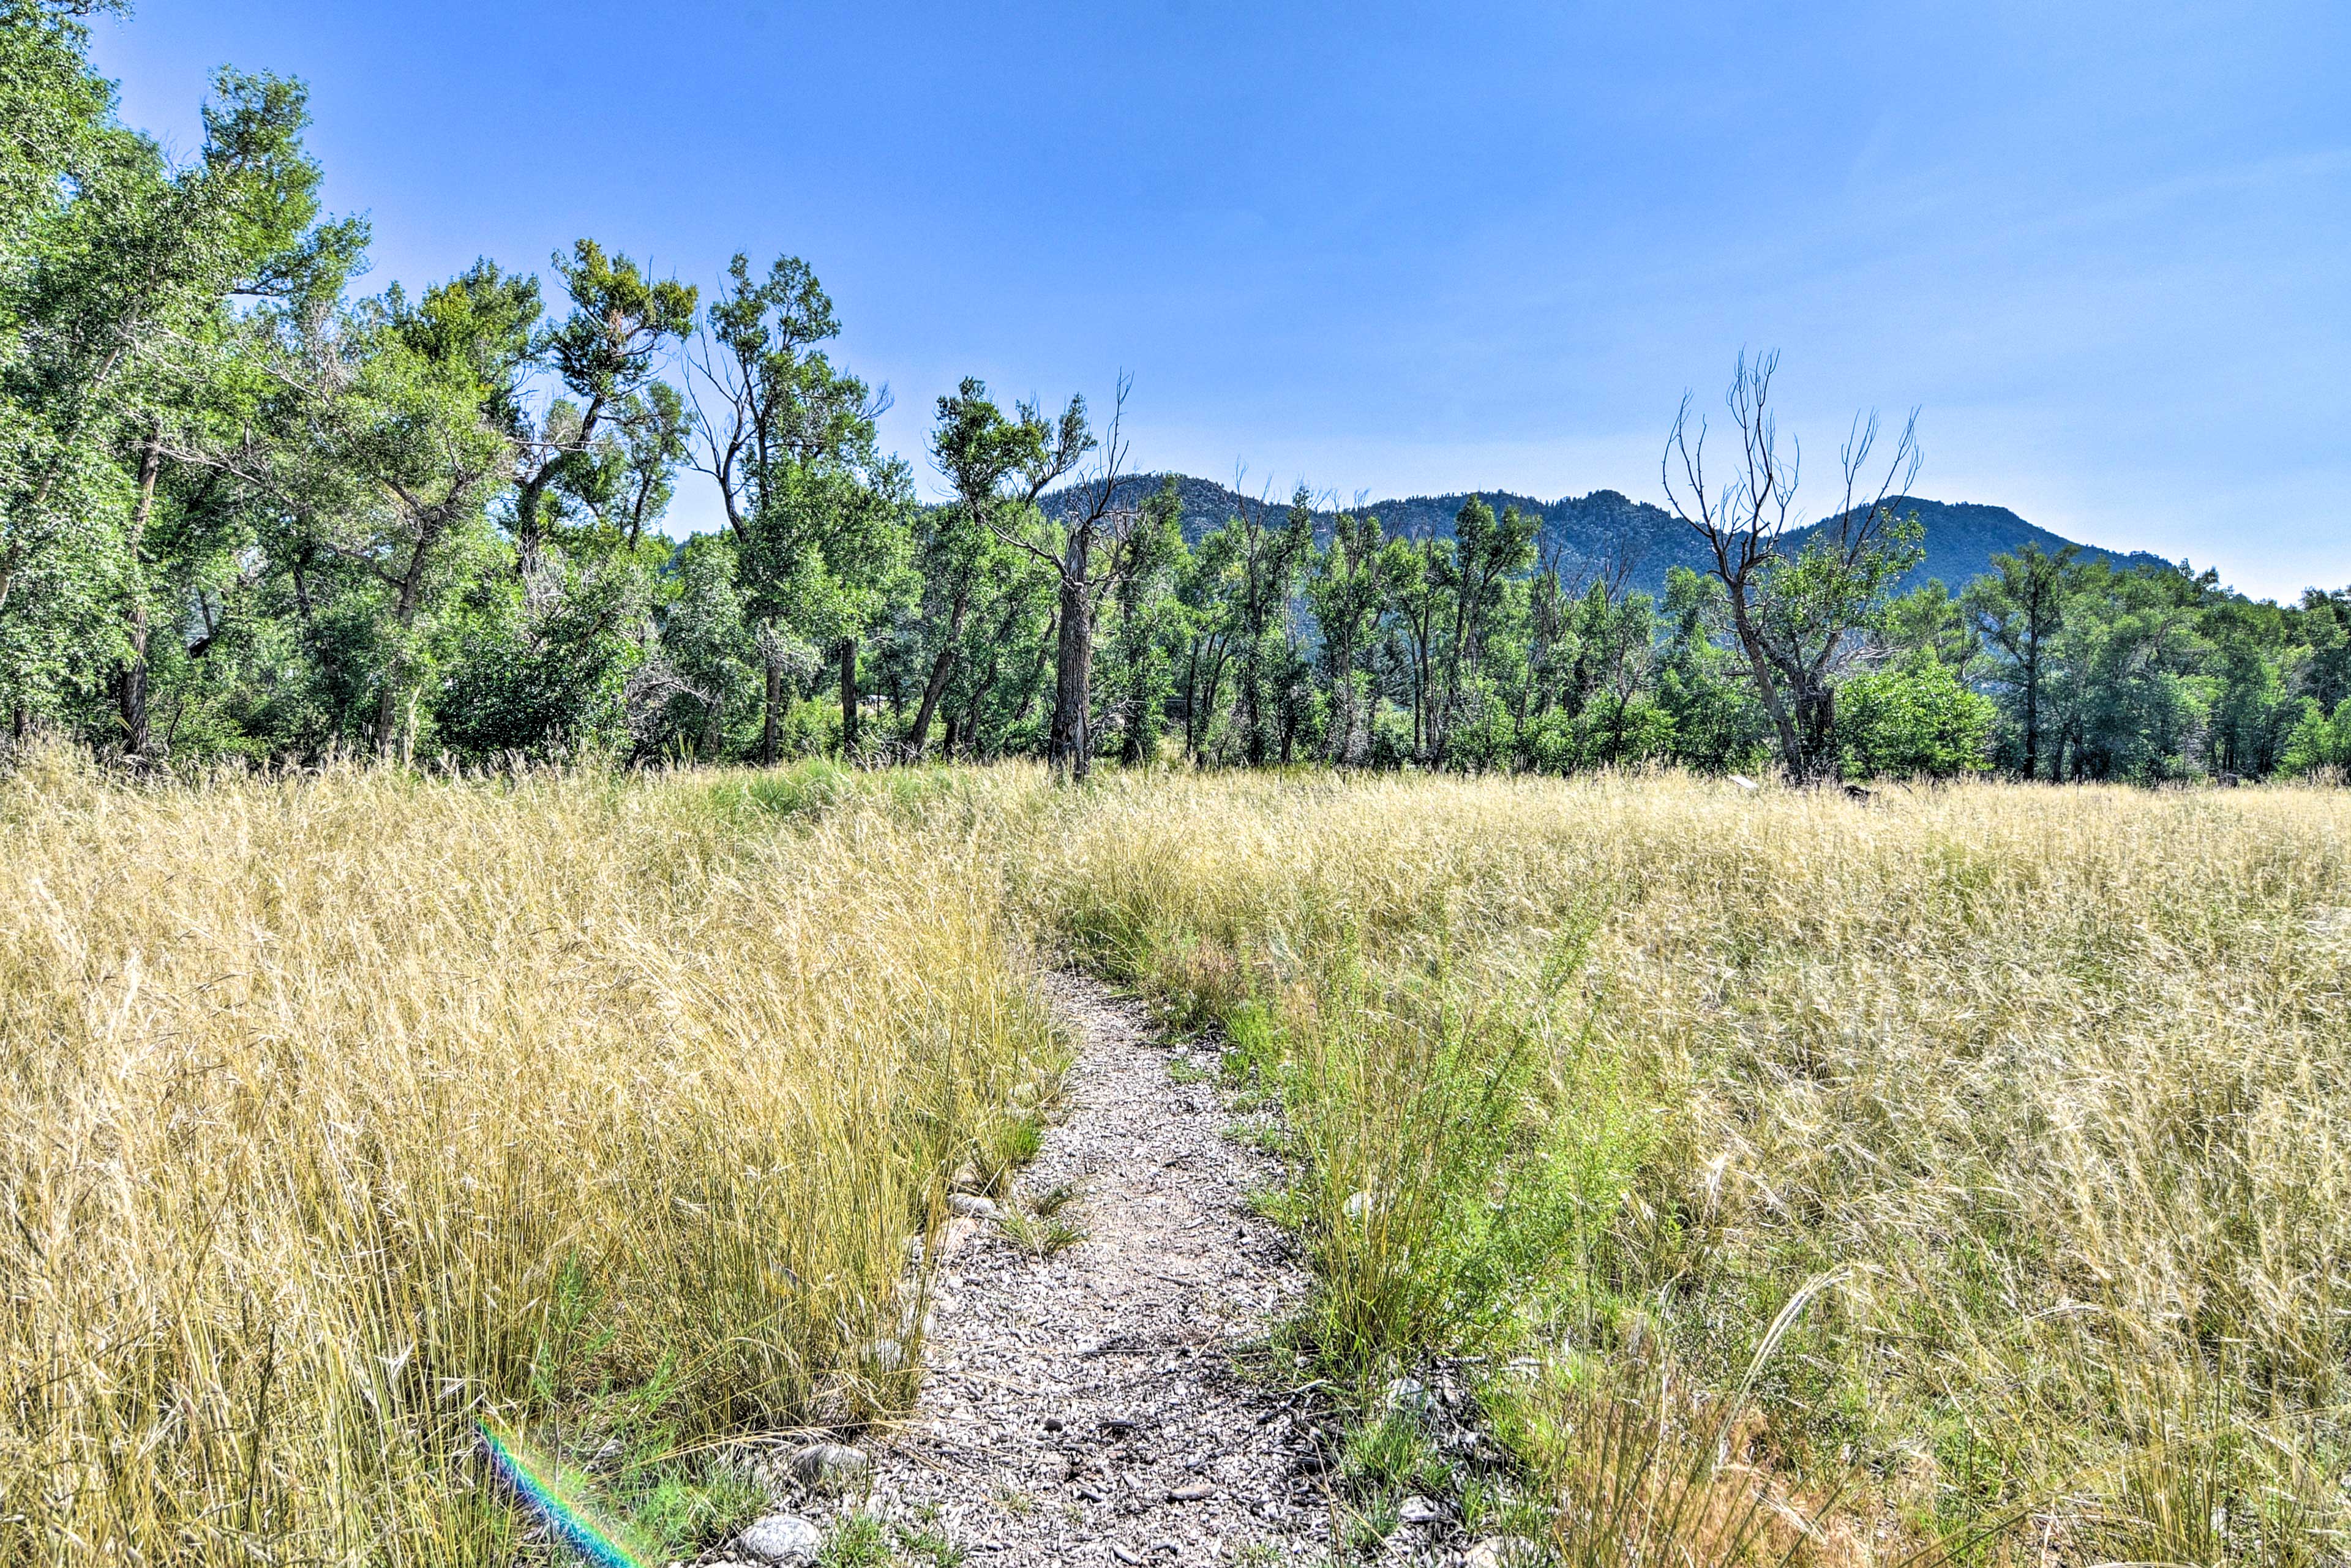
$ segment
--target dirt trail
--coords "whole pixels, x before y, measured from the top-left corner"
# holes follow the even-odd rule
[[[1255,1348],[1307,1287],[1293,1241],[1247,1208],[1246,1194],[1275,1175],[1272,1161],[1227,1135],[1232,1122],[1213,1084],[1214,1054],[1157,1042],[1140,1009],[1081,978],[1056,976],[1048,982],[1056,1006],[1081,1042],[1060,1116],[1016,1187],[1025,1201],[1072,1183],[1077,1195],[1060,1214],[1084,1230],[1084,1239],[1043,1260],[1024,1251],[993,1220],[958,1220],[941,1251],[919,1407],[876,1456],[873,1502],[902,1521],[930,1516],[976,1564],[1312,1562],[1324,1554],[1329,1512],[1311,1460],[1309,1430],[1273,1388],[1236,1370],[1234,1353]]]

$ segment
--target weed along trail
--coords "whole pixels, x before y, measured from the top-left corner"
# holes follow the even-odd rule
[[[1228,1135],[1230,1121],[1210,1078],[1215,1057],[1155,1041],[1140,1009],[1081,978],[1049,979],[1052,999],[1081,1041],[1059,1118],[992,1217],[978,1201],[947,1228],[935,1287],[921,1403],[887,1442],[877,1445],[865,1530],[901,1554],[926,1539],[967,1553],[967,1561],[1005,1563],[1270,1563],[1320,1560],[1328,1538],[1324,1495],[1312,1475],[1311,1432],[1270,1381],[1249,1376],[1242,1365],[1307,1287],[1293,1245],[1276,1226],[1249,1211],[1247,1193],[1274,1174],[1270,1161]],[[860,1528],[841,1503],[827,1531]]]

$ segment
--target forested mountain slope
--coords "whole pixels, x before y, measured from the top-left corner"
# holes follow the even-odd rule
[[[1545,541],[1558,553],[1568,574],[1599,571],[1606,562],[1630,558],[1632,586],[1661,596],[1667,570],[1677,564],[1701,570],[1706,565],[1704,545],[1689,528],[1663,507],[1604,489],[1549,501],[1500,490],[1476,492],[1498,511],[1508,506],[1542,514]],[[1902,514],[1916,516],[1924,528],[1925,559],[1903,580],[1906,589],[1937,578],[1954,590],[1990,569],[1991,558],[2029,543],[2053,553],[2072,542],[2002,507],[1901,497],[1892,502]],[[1339,509],[1376,514],[1390,535],[1447,534],[1469,492],[1364,501],[1359,507],[1347,497],[1316,497],[1319,535],[1328,537],[1327,517]],[[1184,504],[1184,532],[1191,543],[1249,507],[1285,513],[1287,496],[1248,497],[1213,480],[1176,476]],[[2083,559],[2108,560],[2118,566],[2163,563],[2161,557],[2145,551],[2119,552],[2081,545]],[[1120,503],[1134,506],[1163,482],[1164,475],[1147,474],[1121,480]],[[1044,498],[1050,513],[1067,491]]]

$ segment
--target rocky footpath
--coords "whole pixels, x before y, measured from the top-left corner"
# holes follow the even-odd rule
[[[1292,1239],[1248,1207],[1248,1193],[1278,1175],[1270,1160],[1228,1135],[1232,1122],[1213,1085],[1215,1052],[1159,1044],[1140,1009],[1074,977],[1052,978],[1053,999],[1082,1044],[1065,1082],[1062,1113],[1009,1195],[964,1197],[941,1239],[925,1342],[924,1395],[905,1423],[861,1448],[811,1444],[778,1470],[786,1511],[761,1520],[727,1549],[737,1563],[812,1562],[821,1539],[857,1530],[909,1563],[961,1553],[972,1564],[1290,1563],[1322,1560],[1329,1539],[1328,1464],[1303,1407],[1264,1366],[1267,1333],[1308,1287]]]

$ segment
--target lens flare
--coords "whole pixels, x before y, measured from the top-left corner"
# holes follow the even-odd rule
[[[547,1468],[531,1462],[512,1441],[485,1422],[476,1424],[495,1471],[546,1525],[555,1538],[596,1568],[644,1568],[643,1563],[590,1519],[580,1508],[563,1497],[560,1486]]]

